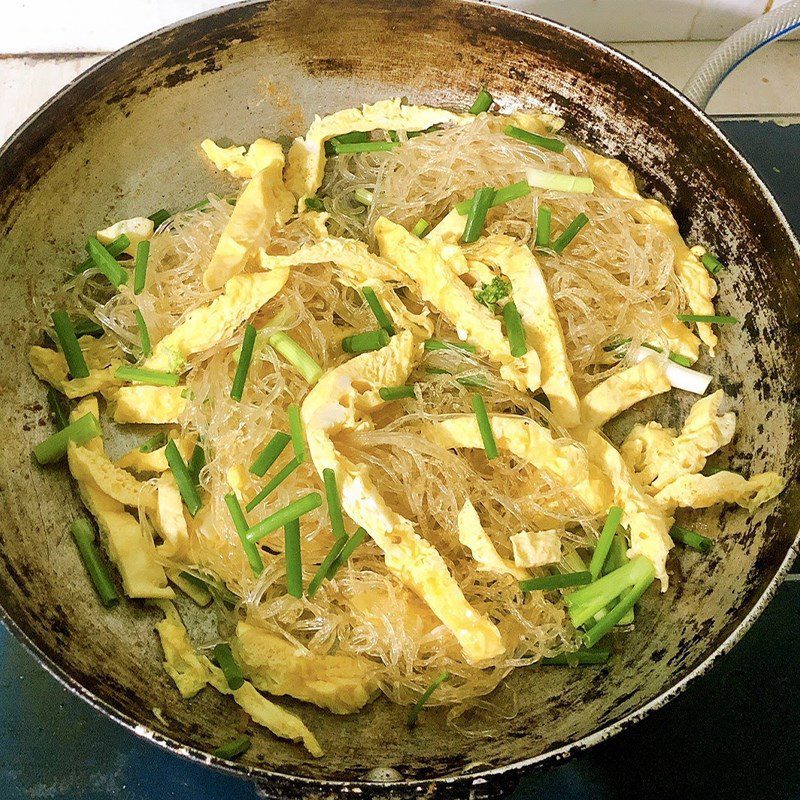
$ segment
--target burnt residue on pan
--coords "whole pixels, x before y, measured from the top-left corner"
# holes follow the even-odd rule
[[[560,759],[626,726],[679,690],[684,681],[732,644],[770,597],[794,547],[800,510],[797,388],[800,384],[800,262],[796,243],[763,186],[713,125],[674,92],[621,55],[555,24],[489,5],[455,0],[278,0],[231,6],[147,38],[106,59],[35,115],[0,153],[0,420],[8,432],[0,444],[0,603],[9,624],[62,680],[108,714],[183,755],[203,759],[219,742],[247,729],[255,744],[233,768],[259,779],[273,797],[341,797],[344,790],[374,797],[482,797],[507,791],[522,770]],[[689,240],[710,245],[731,267],[722,277],[720,307],[744,320],[744,325],[724,330],[719,358],[700,366],[711,369],[739,414],[738,435],[730,451],[735,465],[747,470],[776,469],[791,479],[783,497],[751,518],[739,509],[705,513],[701,524],[722,532],[710,558],[681,550],[671,560],[672,584],[666,597],[645,601],[633,635],[620,642],[613,660],[599,670],[520,669],[506,682],[519,701],[519,714],[509,721],[470,719],[471,728],[492,727],[493,736],[465,737],[445,727],[445,710],[432,708],[412,733],[403,725],[404,710],[379,700],[354,717],[334,717],[314,708],[301,709],[327,753],[321,761],[251,725],[233,705],[210,690],[184,703],[162,669],[153,611],[131,600],[108,612],[98,606],[65,530],[81,508],[63,467],[36,468],[29,451],[47,429],[44,391],[24,363],[36,295],[46,296],[79,257],[87,232],[119,218],[175,207],[224,186],[198,156],[197,143],[208,135],[242,141],[300,130],[313,114],[393,95],[463,108],[485,83],[506,111],[529,103],[562,115],[572,136],[633,166],[646,192],[668,201]],[[661,403],[646,409],[670,424],[686,410]],[[634,420],[633,414],[616,429],[622,435]]]

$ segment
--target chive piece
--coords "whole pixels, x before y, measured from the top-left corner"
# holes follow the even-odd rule
[[[419,714],[423,707],[436,689],[451,678],[451,674],[446,671],[436,677],[427,688],[416,702],[409,713],[407,720],[407,725],[412,728],[416,726]]]
[[[51,316],[57,337],[68,366],[69,372],[72,378],[85,378],[89,376],[89,370],[70,319],[65,311],[54,311]]]
[[[364,188],[360,188],[355,190],[353,195],[355,200],[364,206],[368,206],[372,204],[374,199],[374,196],[372,192]]]
[[[305,211],[317,211],[321,212],[325,210],[324,202],[318,197],[314,196],[305,198]]]
[[[607,613],[583,636],[584,647],[591,648],[616,625],[620,622],[622,618],[632,610],[636,602],[651,584],[656,576],[654,570],[650,564],[650,572],[644,575],[629,589],[625,592],[620,601],[612,610]]]
[[[154,370],[139,368],[131,366],[123,365],[118,367],[115,373],[115,377],[120,380],[130,382],[137,382],[150,385],[167,386],[174,387],[178,385],[180,378],[177,374]]]
[[[605,575],[623,566],[628,562],[626,541],[624,536],[618,530],[613,537],[611,546],[602,570],[602,574]]]
[[[370,287],[364,287],[362,290],[363,295],[378,323],[383,330],[390,336],[395,336],[395,330],[389,318],[374,290]]]
[[[95,321],[83,316],[79,316],[74,320],[73,327],[77,337],[88,335],[95,337],[101,337],[104,333],[104,329]]]
[[[191,584],[197,589],[209,592],[215,598],[233,607],[239,604],[240,598],[235,595],[223,584],[210,579],[204,579],[186,571],[180,571],[179,577]]]
[[[536,247],[549,248],[551,239],[551,225],[552,213],[549,207],[540,204],[537,219],[537,226],[535,244]]]
[[[503,130],[506,135],[531,145],[557,153],[563,153],[566,145],[565,143],[557,139],[542,136],[525,130],[515,126],[508,126]]]
[[[413,384],[407,385],[389,387],[383,387],[379,389],[379,395],[382,400],[387,401],[415,397],[415,389]]]
[[[317,492],[311,492],[265,518],[251,527],[248,532],[247,537],[250,541],[255,543],[269,534],[321,506],[322,502],[321,495]]]
[[[281,330],[269,336],[268,342],[282,357],[298,370],[305,379],[312,384],[317,382],[323,373],[322,369],[304,349],[287,334]]]
[[[138,295],[143,291],[145,287],[150,249],[150,241],[146,240],[142,240],[137,245],[134,263],[134,295]]]
[[[692,366],[694,362],[690,358],[670,351],[668,357],[671,361],[687,368]],[[627,339],[617,343],[613,346],[606,346],[602,349],[606,351],[611,351],[631,341],[631,339]],[[663,353],[663,349],[650,343],[643,342],[642,346],[659,353]]]
[[[149,357],[152,353],[151,341],[149,336],[149,332],[141,311],[137,308],[134,313],[135,318],[140,337],[142,355],[146,358]]]
[[[290,436],[282,432],[277,432],[258,456],[251,466],[249,471],[261,478],[274,463],[291,440]]]
[[[191,456],[187,465],[187,469],[194,485],[199,488],[199,479],[200,473],[206,462],[206,458],[205,451],[202,445],[198,442],[194,447]]]
[[[677,319],[684,322],[694,322],[714,324],[736,324],[739,320],[733,316],[686,314],[678,314]]]
[[[342,339],[341,346],[343,351],[347,353],[356,354],[375,351],[380,349],[388,344],[390,338],[385,329],[382,328],[374,331],[368,331],[346,337]]]
[[[332,547],[320,565],[320,566],[307,587],[306,593],[307,597],[312,598],[328,575],[331,570],[334,563],[348,542],[346,535],[342,538],[337,538]]]
[[[86,249],[94,264],[108,279],[116,288],[127,283],[128,278],[128,274],[118,263],[115,259],[95,237],[90,237],[86,245]]]
[[[227,643],[220,643],[215,646],[213,652],[214,658],[221,669],[224,675],[227,684],[231,690],[236,691],[244,684],[244,678],[240,667],[234,657],[230,647]]]
[[[415,225],[410,233],[418,238],[423,238],[427,234],[431,227],[429,222],[422,217]]]
[[[47,393],[47,400],[57,429],[62,430],[68,426],[69,422],[67,413],[64,411],[59,394],[52,386],[48,386]]]
[[[547,576],[519,581],[519,587],[523,592],[527,592],[539,590],[544,591],[588,584],[592,581],[592,573],[588,571],[582,571],[580,572],[560,573]]]
[[[600,575],[609,553],[611,546],[622,516],[622,509],[618,506],[612,506],[609,511],[596,546],[590,563],[589,570],[592,576],[592,580],[597,580]]]
[[[109,607],[119,601],[119,595],[102,561],[95,543],[95,533],[89,522],[83,518],[78,518],[71,525],[70,529],[84,565],[92,581],[103,606]]]
[[[243,395],[244,386],[251,361],[257,332],[253,325],[248,323],[244,332],[241,350],[234,377],[230,393],[230,397],[240,403]]]
[[[506,330],[506,335],[509,341],[511,355],[516,358],[524,356],[528,351],[528,346],[526,340],[525,332],[519,312],[513,300],[509,300],[503,307],[502,312]]]
[[[531,191],[531,187],[526,179],[496,190],[490,206],[492,208],[499,206],[518,198],[528,195]],[[455,210],[463,216],[468,214],[472,203],[472,197],[460,202],[455,206]]]
[[[730,472],[737,475],[742,474],[730,469],[731,468],[710,464],[706,464],[701,471],[701,474],[707,477],[711,476],[720,472]]]
[[[336,153],[334,148],[336,143],[342,144],[346,143],[363,142],[369,141],[369,132],[363,131],[353,131],[348,133],[340,134],[325,142],[325,155],[328,157],[335,155]]]
[[[325,468],[323,471],[323,478],[326,494],[329,517],[333,534],[336,538],[345,541],[347,540],[347,534],[345,530],[339,493],[335,471],[331,468]]]
[[[540,659],[539,663],[543,665],[566,665],[570,666],[585,665],[596,665],[605,663],[608,659],[611,651],[602,649],[581,649],[576,651],[567,653],[561,653],[552,657],[547,657]]]
[[[155,230],[157,229],[168,219],[172,216],[170,212],[162,208],[147,217],[149,219],[153,222]]]
[[[480,394],[474,393],[471,396],[471,403],[473,411],[476,416],[487,459],[493,459],[498,457],[498,451],[496,442],[492,431],[490,422],[483,398]]]
[[[165,445],[167,441],[167,436],[163,431],[155,434],[144,442],[139,448],[140,453],[151,453]]]
[[[299,599],[303,596],[302,575],[302,557],[300,535],[300,522],[298,517],[286,521],[284,528],[284,547],[286,578],[286,589],[288,594]]]
[[[212,752],[212,755],[217,758],[231,760],[247,751],[251,745],[251,741],[248,736],[243,735],[221,745]]]
[[[488,211],[494,198],[495,190],[489,187],[483,187],[474,193],[461,240],[464,243],[471,243],[477,241],[482,233]]]
[[[700,257],[701,262],[712,275],[716,274],[726,266],[721,262],[712,254],[707,252]]]
[[[340,142],[334,141],[333,144],[334,151],[336,155],[345,154],[384,151],[391,151],[400,144],[399,142],[385,141],[345,142]]]
[[[69,442],[74,441],[77,445],[81,445],[102,433],[98,420],[92,413],[88,413],[69,424],[58,432],[53,434],[33,448],[33,454],[39,464],[48,464],[59,460],[66,455]]]
[[[674,352],[670,352],[668,358],[675,363],[688,368],[691,368],[694,363],[691,358],[685,356]]]
[[[197,203],[186,208],[183,212],[186,212],[204,209],[210,205],[210,201],[207,197]]]
[[[300,413],[300,409],[297,403],[291,403],[288,408],[288,414],[290,433],[291,438],[296,460],[300,463],[305,462],[307,455],[307,451],[302,422]]]
[[[275,490],[293,471],[299,467],[300,463],[296,458],[293,458],[247,503],[246,510],[249,512],[255,508]]]
[[[114,259],[125,251],[130,245],[130,241],[126,234],[122,234],[107,245],[103,245],[107,251]],[[90,257],[76,268],[76,273],[82,273],[94,266],[94,260]]]
[[[492,96],[485,88],[481,88],[474,102],[470,108],[468,113],[475,115],[488,111],[494,101]]]
[[[592,178],[587,176],[577,176],[569,174],[551,172],[530,167],[527,171],[527,179],[531,186],[538,188],[559,192],[585,194],[593,194],[595,186]]]
[[[193,601],[197,605],[204,608],[210,604],[213,598],[206,584],[193,576],[189,576],[191,580],[186,577],[190,574],[183,572],[169,572],[168,579]]]
[[[336,559],[332,564],[328,573],[328,579],[332,580],[337,571],[347,562],[354,552],[365,540],[368,534],[363,527],[359,527],[353,535],[347,540]]]
[[[712,548],[713,540],[707,537],[703,536],[692,530],[679,525],[675,523],[670,530],[670,536],[673,540],[681,543],[693,549],[706,553]]]
[[[436,368],[425,368],[426,374],[439,375],[447,375],[455,377],[457,382],[466,387],[479,388],[485,388],[488,384],[485,376],[480,374],[472,376],[468,375],[464,376],[455,376],[447,370]]]
[[[201,506],[201,502],[196,488],[191,476],[174,440],[170,440],[167,444],[165,450],[165,456],[184,502],[191,516],[195,517]]]
[[[589,219],[586,214],[580,212],[570,224],[552,244],[551,249],[557,253],[561,253],[572,241],[581,229],[588,223]]]
[[[436,339],[429,339],[424,342],[424,350],[429,351],[435,351],[445,349],[456,349],[471,353],[476,353],[476,347],[468,343],[448,341]]]

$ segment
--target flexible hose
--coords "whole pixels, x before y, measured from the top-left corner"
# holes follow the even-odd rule
[[[723,80],[743,61],[762,47],[792,31],[800,28],[800,0],[791,0],[748,24],[733,34],[715,49],[691,77],[684,88],[684,94],[700,108],[704,109]]]

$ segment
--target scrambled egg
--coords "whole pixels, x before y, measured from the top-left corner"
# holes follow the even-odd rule
[[[235,177],[242,179],[252,179],[259,172],[265,169],[274,169],[278,164],[282,170],[284,161],[280,146],[269,140],[262,138],[258,138],[246,149],[242,146],[220,147],[210,139],[205,139],[200,146],[203,151],[219,171],[226,171]]]
[[[580,405],[572,381],[572,367],[568,359],[563,331],[542,272],[531,250],[508,236],[488,236],[469,249],[468,259],[473,253],[482,261],[491,264],[511,281],[512,297],[520,314],[528,343],[537,352],[541,365],[541,379],[542,387],[550,402],[551,409],[558,422],[566,428],[575,428],[580,422]]]
[[[435,307],[455,328],[460,339],[472,343],[487,354],[488,358],[500,366],[500,374],[518,389],[535,391],[540,385],[540,362],[535,350],[530,350],[519,360],[512,356],[499,319],[487,308],[476,300],[471,289],[458,277],[468,269],[464,255],[459,246],[445,243],[435,237],[431,240],[420,240],[398,225],[381,216],[375,224],[375,233],[382,255],[392,262],[414,282],[422,299]]]
[[[545,530],[541,531],[523,531],[510,537],[515,562],[519,567],[535,568],[558,563],[561,559],[561,539],[558,530]]]
[[[436,615],[453,633],[470,662],[479,662],[499,656],[505,650],[499,630],[488,618],[475,611],[466,599],[437,550],[417,534],[412,522],[389,508],[370,479],[368,467],[354,464],[337,451],[331,437],[338,432],[363,426],[362,415],[384,404],[378,393],[379,387],[402,384],[410,372],[415,358],[420,356],[421,346],[415,345],[411,332],[402,332],[391,339],[390,344],[378,351],[363,354],[327,372],[309,393],[301,406],[311,459],[320,475],[326,467],[335,470],[344,510],[351,519],[366,530],[384,552],[387,568],[425,601]]]
[[[759,474],[747,479],[736,473],[722,471],[710,476],[699,474],[681,475],[654,496],[655,503],[670,511],[678,507],[705,508],[721,502],[735,503],[751,512],[765,503],[773,499],[782,492],[786,484],[785,478],[773,472]]]
[[[97,232],[96,237],[101,244],[108,245],[123,234],[128,237],[130,244],[123,252],[131,255],[135,255],[138,243],[151,239],[154,232],[154,222],[148,218],[142,217],[136,217],[130,219],[122,220],[104,229]]]
[[[157,548],[160,554],[169,558],[178,558],[185,557],[188,546],[189,536],[182,498],[175,479],[170,471],[165,471],[159,478],[156,484],[157,499],[156,508],[156,527],[163,541],[162,545]]]
[[[69,378],[69,371],[65,357],[60,351],[38,346],[32,346],[28,353],[29,364],[38,378],[48,383],[71,400],[98,392],[106,392],[121,384],[115,376],[116,369],[124,363],[122,359],[110,356],[107,348],[92,336],[83,336],[79,341],[90,374],[85,378]]]
[[[243,270],[258,244],[269,234],[276,223],[281,224],[287,220],[294,206],[294,198],[284,187],[282,178],[283,156],[279,145],[271,143],[274,157],[266,167],[257,172],[242,192],[222,233],[214,253],[203,277],[204,285],[209,289],[219,289],[231,278]]]
[[[493,543],[481,524],[478,514],[468,498],[459,512],[457,520],[459,542],[469,549],[480,571],[494,572],[500,574],[507,574],[519,580],[528,578],[529,574],[514,563],[500,556]]]
[[[289,275],[289,269],[277,269],[270,272],[231,277],[225,284],[223,292],[210,303],[190,311],[183,322],[156,344],[151,355],[144,363],[144,368],[173,372],[183,369],[189,356],[202,352],[231,337],[239,326],[270,300],[283,288]]]
[[[185,388],[180,386],[173,387],[165,386],[135,385],[120,387],[114,397],[115,402],[114,421],[120,423],[167,424],[177,422],[186,405]]]
[[[165,453],[166,445],[146,453],[141,451],[140,447],[136,447],[115,461],[116,466],[139,473],[164,473],[169,467]],[[191,457],[194,442],[178,435],[174,440],[179,451],[185,461]]]
[[[324,117],[316,116],[306,135],[295,139],[289,151],[286,172],[286,184],[298,199],[302,209],[304,197],[313,196],[322,182],[325,165],[325,141],[340,135],[356,131],[365,132],[376,130],[395,130],[412,131],[425,130],[438,124],[467,124],[475,120],[474,115],[460,115],[441,109],[422,106],[402,105],[399,97],[356,108],[345,109]]]
[[[375,665],[364,658],[345,654],[325,655],[315,654],[292,644],[281,636],[254,625],[240,621],[237,626],[235,643],[238,660],[244,672],[256,688],[274,695],[287,695],[309,702],[338,714],[349,714],[358,711],[372,699],[378,687]]]

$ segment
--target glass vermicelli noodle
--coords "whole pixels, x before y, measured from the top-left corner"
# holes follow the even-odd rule
[[[202,143],[209,162],[241,179],[241,190],[156,220],[126,220],[96,237],[108,248],[120,233],[131,243],[116,259],[130,279],[115,287],[97,260],[67,280],[51,305],[101,326],[89,335],[77,331],[90,378],[74,378],[75,366],[50,342],[31,349],[33,370],[73,402],[73,422],[97,397],[110,421],[150,423],[172,446],[109,454],[76,438],[66,447],[69,465],[127,595],[156,600],[166,615],[159,628],[168,670],[186,697],[208,683],[221,691],[234,687],[211,648],[228,642],[247,679],[265,696],[289,694],[339,713],[354,713],[378,696],[412,707],[411,724],[424,724],[423,705],[447,705],[449,723],[466,735],[490,735],[515,713],[516,697],[500,683],[514,669],[595,663],[636,633],[634,603],[651,584],[667,589],[666,558],[674,540],[705,550],[711,541],[674,522],[676,509],[732,501],[751,509],[782,491],[782,478],[706,471],[708,458],[733,437],[733,414],[720,412],[721,393],[704,394],[709,379],[691,365],[725,333],[712,303],[719,275],[703,247],[687,248],[666,208],[641,197],[621,162],[598,158],[560,132],[560,120],[538,113],[464,115],[387,101],[318,119],[287,153],[265,139],[241,149]],[[609,442],[602,425],[640,400],[704,383],[683,430],[637,425],[624,442]],[[97,511],[98,498],[139,527],[138,564],[147,562],[151,590],[126,560],[112,519]],[[318,505],[299,517],[299,565],[290,523],[248,540],[271,515],[318,493]],[[185,631],[179,613],[192,598],[216,621],[218,637]],[[480,216],[476,192],[516,186],[516,195]],[[144,284],[136,289],[134,265],[141,240],[149,241]],[[271,731],[322,752],[312,733],[293,735],[277,721]],[[195,514],[174,460],[177,451],[200,502]],[[275,438],[276,456],[261,475],[253,466]],[[133,383],[118,379],[116,369],[126,365],[145,370]],[[241,347],[247,324],[257,330],[250,360]],[[246,367],[241,401],[230,396],[235,374]],[[520,318],[523,355],[514,355],[514,311]],[[582,214],[587,220],[563,247],[559,238]],[[368,300],[370,287],[391,324],[385,325]],[[336,505],[341,507],[346,538],[336,538]],[[302,576],[301,596],[289,591],[295,573]],[[238,531],[232,504],[241,507],[245,527]],[[547,213],[551,222],[546,243],[540,230]],[[315,146],[324,156],[324,172],[316,168]],[[531,140],[509,133],[508,124],[527,132]],[[302,430],[289,418],[296,403]]]

